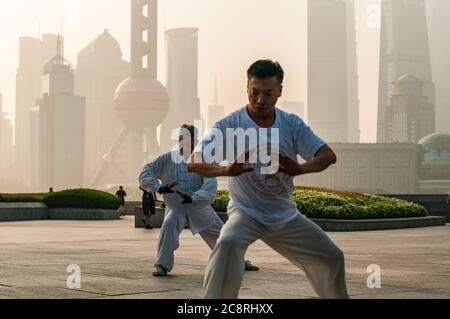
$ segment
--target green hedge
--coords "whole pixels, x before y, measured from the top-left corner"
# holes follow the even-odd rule
[[[27,203],[38,202],[43,202],[43,198],[44,198],[46,194],[0,194],[0,202],[8,203],[19,202]]]
[[[86,189],[78,189],[74,190],[69,190],[47,194],[42,201],[50,208],[70,208],[93,209],[106,209],[117,210],[121,203],[119,198],[109,193],[96,190]]]
[[[93,209],[108,209],[117,210],[121,203],[120,199],[113,195],[112,194],[96,190],[86,189],[77,189],[73,190],[67,190],[53,193],[31,194],[0,194],[0,202],[43,202],[50,208],[70,208]]]
[[[301,213],[310,218],[331,219],[347,219],[351,220],[364,219],[406,218],[411,217],[424,217],[428,215],[426,209],[420,205],[397,199],[393,199],[379,196],[368,195],[356,193],[350,193],[324,189],[297,188],[292,197],[293,202],[297,204],[297,206]],[[217,212],[225,212],[229,201],[229,196],[228,191],[219,191],[215,201],[212,205]]]
[[[213,207],[216,212],[226,212],[229,201],[229,195],[228,191],[224,190],[219,190],[217,193],[215,200],[212,204]]]

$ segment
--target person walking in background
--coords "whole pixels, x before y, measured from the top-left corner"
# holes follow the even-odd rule
[[[125,215],[125,198],[127,195],[128,194],[124,191],[123,186],[120,186],[118,191],[116,192],[116,196],[121,200],[121,204],[118,210],[121,216],[124,215]]]

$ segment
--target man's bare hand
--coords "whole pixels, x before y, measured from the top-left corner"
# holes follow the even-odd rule
[[[282,154],[280,154],[279,157],[279,164],[280,166],[278,171],[292,177],[298,176],[302,174],[302,170],[301,166],[297,161],[292,159],[289,157]]]
[[[241,156],[232,164],[226,167],[225,168],[225,172],[226,176],[231,177],[237,177],[250,172],[254,171],[254,169],[245,166],[249,164],[243,163],[238,163],[241,162],[246,162],[248,161],[250,152],[247,152]]]
[[[246,168],[245,166],[246,164],[235,163],[225,168],[226,176],[231,177],[237,177],[250,172],[254,171],[254,169],[252,168]]]

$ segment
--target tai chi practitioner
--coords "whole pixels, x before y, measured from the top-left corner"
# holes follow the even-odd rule
[[[188,172],[187,167],[187,161],[197,142],[195,138],[196,134],[196,127],[183,124],[179,138],[179,149],[162,155],[144,167],[139,179],[140,187],[150,193],[158,192],[163,195],[166,208],[166,215],[160,233],[158,245],[158,255],[155,264],[154,276],[165,276],[174,268],[174,253],[179,247],[179,236],[188,222],[193,235],[200,234],[208,246],[213,249],[220,234],[223,224],[211,205],[215,199],[217,191],[217,180],[213,178],[205,178],[197,174]],[[248,261],[244,263],[247,270],[259,270]],[[190,148],[184,147],[186,140]]]
[[[279,63],[268,60],[261,60],[253,64],[248,71],[248,90],[249,104],[216,123],[213,129],[198,145],[188,164],[189,171],[208,177],[228,176],[229,180],[230,201],[228,209],[229,219],[225,225],[208,263],[205,277],[203,293],[204,298],[238,298],[244,269],[242,265],[248,246],[260,239],[294,264],[304,270],[313,287],[319,296],[325,298],[348,298],[345,277],[344,254],[333,242],[321,228],[300,213],[290,197],[294,189],[294,176],[323,171],[337,161],[336,156],[332,149],[307,126],[298,116],[287,113],[275,107],[277,100],[281,96],[284,72]],[[240,134],[250,134],[253,129],[258,137],[257,146],[260,152],[265,145],[259,145],[262,140],[272,150],[280,149],[274,158],[272,153],[268,162],[262,158],[251,162],[255,150],[245,144],[240,155],[234,138]],[[303,157],[307,162],[301,166],[297,161],[297,155]],[[271,165],[279,162],[274,172],[267,174]],[[223,154],[223,159],[216,158],[221,149]],[[228,166],[218,165],[226,160]],[[213,155],[206,150],[216,149]],[[237,131],[230,136],[232,129]]]

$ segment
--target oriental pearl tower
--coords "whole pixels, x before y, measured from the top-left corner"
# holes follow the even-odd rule
[[[160,153],[160,149],[157,139],[157,128],[165,118],[169,109],[169,97],[166,89],[157,79],[157,34],[158,0],[131,0],[132,13],[131,20],[131,77],[123,81],[116,90],[114,98],[115,110],[123,125],[110,150],[103,158],[103,163],[91,183],[91,187],[100,187],[108,169],[114,169],[116,178],[115,183],[136,185],[136,179],[145,162]],[[117,155],[122,149],[126,150],[128,160],[125,166],[117,161]]]

